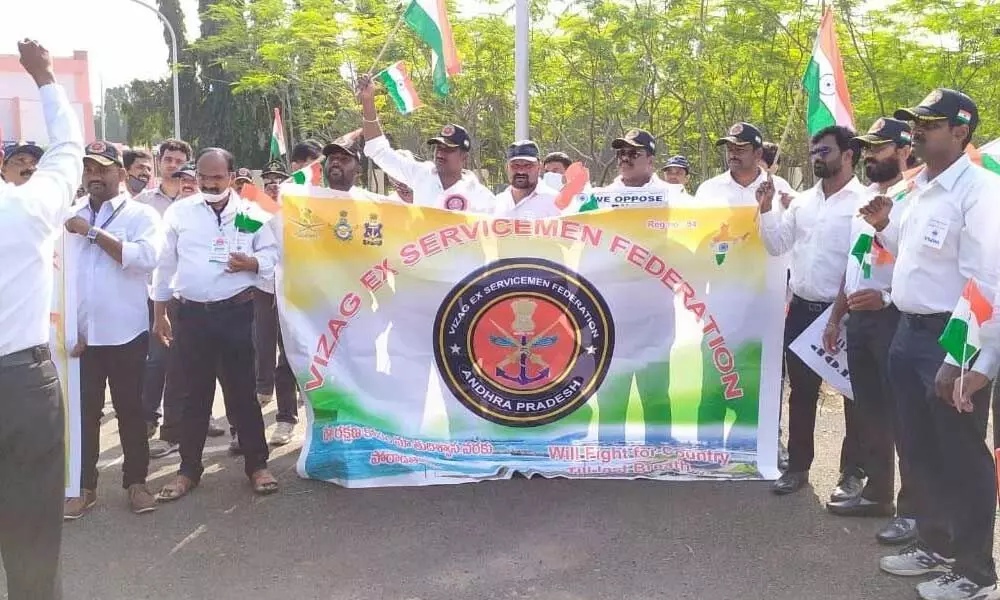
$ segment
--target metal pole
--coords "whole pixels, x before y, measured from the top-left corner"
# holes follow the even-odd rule
[[[530,25],[529,0],[515,0],[515,106],[516,110],[515,127],[515,137],[519,140],[529,139],[529,29]]]
[[[174,138],[181,139],[180,118],[179,85],[178,80],[178,50],[176,34],[171,24],[162,13],[152,6],[145,3],[140,0],[129,0],[155,13],[158,17],[165,25],[171,38],[172,52],[172,71],[173,93],[174,115]]]
[[[101,96],[101,140],[107,140],[107,130],[106,123],[107,125],[106,113],[107,109],[106,104],[106,91],[103,82],[103,74],[101,74],[99,78],[100,82]]]

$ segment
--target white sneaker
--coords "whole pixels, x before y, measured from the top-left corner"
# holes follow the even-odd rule
[[[258,403],[263,407],[273,401],[274,397],[272,394],[262,394],[258,393],[257,396]]]
[[[179,450],[179,444],[174,443],[161,440],[149,440],[149,457],[152,459],[157,459],[165,457]]]
[[[285,422],[277,422],[274,431],[271,436],[269,441],[270,445],[277,446],[282,446],[287,444],[292,440],[294,429],[294,424]]]
[[[920,597],[925,600],[997,600],[1000,595],[996,584],[989,586],[981,586],[954,572],[950,572],[933,580],[922,583],[917,586],[917,591]]]
[[[887,573],[900,576],[920,576],[936,572],[948,572],[954,559],[946,558],[923,548],[920,544],[915,543],[906,547],[897,555],[886,556],[880,559],[880,568]]]

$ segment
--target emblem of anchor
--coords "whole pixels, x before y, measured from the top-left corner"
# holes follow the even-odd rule
[[[516,299],[510,303],[514,316],[512,327],[512,333],[508,333],[494,321],[490,319],[491,324],[504,335],[489,335],[489,341],[499,347],[514,349],[496,366],[495,373],[497,377],[523,385],[534,383],[547,378],[550,372],[550,367],[542,358],[535,353],[536,349],[552,346],[558,341],[558,336],[550,336],[546,335],[559,321],[554,322],[539,335],[531,337],[536,328],[533,318],[538,303],[525,299]],[[534,376],[529,375],[529,363],[540,366],[540,371]],[[516,374],[512,375],[505,370],[513,363],[517,363],[518,367]]]

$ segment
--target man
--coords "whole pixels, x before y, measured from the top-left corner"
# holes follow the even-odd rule
[[[242,191],[245,184],[252,183],[253,179],[252,173],[249,168],[242,167],[236,170],[236,176],[233,184],[233,188],[238,194],[242,196]]]
[[[80,496],[67,499],[64,508],[64,520],[81,519],[96,503],[100,430],[106,388],[109,384],[123,453],[123,484],[132,511],[137,514],[155,511],[155,500],[146,488],[149,460],[149,450],[142,401],[142,378],[148,344],[147,282],[156,265],[157,235],[160,217],[152,207],[132,201],[129,192],[118,192],[127,174],[116,146],[104,141],[96,141],[85,148],[83,181],[89,196],[72,207],[65,229],[76,235],[78,323],[79,335],[74,354],[80,356],[82,457]]]
[[[789,463],[787,469],[773,486],[772,491],[780,495],[794,493],[808,483],[808,475],[814,456],[814,434],[817,406],[822,378],[787,347],[837,299],[845,268],[844,258],[851,249],[851,221],[864,197],[865,189],[852,173],[858,159],[853,131],[843,126],[831,126],[820,131],[812,137],[810,153],[814,174],[820,180],[813,189],[792,201],[788,209],[783,211],[774,206],[776,187],[770,174],[757,190],[760,212],[760,234],[767,250],[773,257],[791,253],[791,276],[789,284],[792,293],[784,328],[785,362],[790,386],[789,405]],[[860,467],[860,454],[854,406],[845,398],[846,433],[841,453],[841,479],[830,500],[836,502],[849,499],[860,493],[864,473]]]
[[[196,166],[192,163],[188,163],[174,173],[172,177],[180,182],[178,190],[178,194],[175,200],[183,199],[198,193],[198,188],[196,174]]]
[[[492,213],[497,199],[472,172],[465,170],[468,154],[472,147],[471,140],[465,129],[456,125],[445,125],[438,136],[430,139],[427,144],[433,147],[433,162],[418,161],[401,155],[391,147],[382,130],[374,103],[375,87],[369,75],[364,75],[359,80],[358,93],[363,113],[363,136],[366,141],[364,152],[390,177],[404,183],[413,189],[415,205],[442,208],[448,210],[479,213]]]
[[[196,165],[201,194],[183,200],[164,214],[164,244],[153,280],[155,315],[154,333],[166,347],[174,344],[186,389],[180,447],[181,465],[177,476],[158,493],[159,501],[179,500],[199,484],[203,472],[202,457],[215,391],[216,374],[220,375],[231,423],[238,431],[246,473],[256,494],[271,494],[279,488],[276,480],[267,469],[268,452],[260,406],[254,394],[253,323],[253,287],[259,277],[271,277],[277,257],[277,246],[270,227],[261,227],[252,232],[238,224],[236,217],[251,212],[251,203],[239,197],[230,187],[235,174],[234,158],[228,151],[211,147],[200,152]],[[174,319],[170,318],[166,306],[176,296],[179,305]]]
[[[293,173],[298,170],[320,158],[322,154],[322,145],[315,140],[309,139],[294,146],[289,156],[289,168]]]
[[[267,168],[262,172],[262,176],[264,191],[270,198],[276,201],[278,200],[280,184],[289,177],[280,162],[273,162],[268,164]]]
[[[10,147],[0,154],[4,158],[0,166],[0,176],[5,182],[15,185],[21,185],[27,182],[35,171],[38,163],[43,155],[43,149],[33,144],[23,144]]]
[[[837,353],[842,321],[846,315],[847,356],[857,420],[861,427],[862,452],[868,481],[861,494],[849,500],[827,503],[830,513],[845,516],[895,516],[876,536],[879,543],[898,544],[911,542],[916,538],[915,511],[909,489],[908,469],[900,452],[900,486],[894,511],[893,502],[897,440],[897,414],[887,368],[890,344],[898,324],[900,314],[892,303],[890,293],[893,269],[892,257],[875,241],[868,273],[863,272],[856,256],[847,256],[847,271],[824,334],[824,345],[829,352]],[[861,145],[866,177],[871,181],[864,203],[873,196],[884,195],[894,199],[891,218],[898,218],[905,205],[907,185],[902,175],[911,152],[911,128],[906,122],[890,118],[879,118],[866,134],[855,139]],[[859,239],[867,228],[863,220],[857,217],[852,220],[851,241]]]
[[[728,171],[703,182],[696,191],[695,200],[701,203],[709,202],[737,206],[757,206],[756,191],[768,178],[768,173],[760,165],[763,154],[763,140],[759,129],[749,123],[741,122],[733,125],[725,136],[716,140],[716,146],[725,146]],[[784,179],[772,174],[770,179],[777,194],[794,194],[791,187]]]
[[[532,141],[526,140],[512,143],[507,149],[507,170],[510,186],[497,196],[496,215],[525,219],[537,219],[558,216],[562,212],[555,204],[557,192],[539,180],[540,170],[538,145]]]
[[[549,187],[557,191],[561,190],[565,183],[565,174],[572,162],[569,156],[562,152],[556,151],[546,155],[542,162],[543,180]]]
[[[991,288],[998,280],[997,243],[1000,238],[1000,210],[995,197],[1000,178],[983,169],[975,168],[964,152],[979,122],[977,105],[966,95],[947,88],[932,91],[917,107],[896,111],[895,117],[913,122],[913,150],[925,161],[925,169],[914,178],[906,209],[894,220],[891,198],[876,196],[861,211],[887,248],[897,259],[892,281],[892,301],[902,314],[889,351],[889,373],[898,408],[902,462],[908,466],[909,480],[916,502],[917,542],[896,555],[882,558],[880,567],[891,574],[913,576],[939,572],[947,574],[917,586],[918,595],[927,600],[999,597],[992,551],[997,492],[993,458],[985,440],[991,390],[997,362],[996,348],[984,346],[967,372],[946,355],[937,342],[969,279]]]
[[[142,149],[126,149],[122,155],[122,161],[127,174],[125,186],[129,193],[131,198],[134,198],[148,187],[153,175],[153,157],[151,153]]]
[[[656,140],[648,131],[632,128],[623,136],[612,141],[611,147],[615,151],[619,174],[610,185],[593,190],[599,208],[633,208],[665,205],[680,192],[677,186],[671,186],[657,176],[655,170]]]
[[[776,174],[780,167],[780,149],[777,143],[769,142],[764,142],[762,148],[762,152],[761,167],[772,175]]]
[[[0,464],[0,552],[6,574],[8,600],[57,600],[62,597],[59,568],[65,469],[63,401],[58,375],[49,352],[50,311],[52,303],[54,243],[61,230],[66,210],[81,179],[83,146],[79,123],[63,89],[56,84],[49,52],[33,40],[19,42],[20,63],[38,86],[50,144],[25,184],[0,186],[0,254],[6,262],[0,273]]]
[[[161,178],[159,186],[142,192],[135,197],[136,201],[153,206],[161,216],[165,213],[166,209],[177,199],[180,181],[173,178],[174,174],[191,160],[192,152],[191,146],[183,140],[169,139],[161,143],[158,148],[158,169]]]
[[[688,194],[686,187],[690,179],[690,164],[687,158],[681,155],[676,155],[669,158],[666,164],[661,170],[662,179],[668,184],[680,187],[675,192],[681,195],[687,196]]]

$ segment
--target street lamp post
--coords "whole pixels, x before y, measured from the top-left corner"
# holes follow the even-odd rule
[[[530,23],[529,0],[516,0],[515,5],[515,137],[519,140],[527,139],[529,135],[529,80],[530,76],[529,65],[529,31]]]
[[[154,7],[139,0],[130,0],[133,2],[155,13],[166,27],[171,39],[172,51],[172,71],[173,93],[174,117],[174,138],[181,139],[180,120],[179,85],[178,82],[178,50],[176,34],[172,26],[165,16]]]

